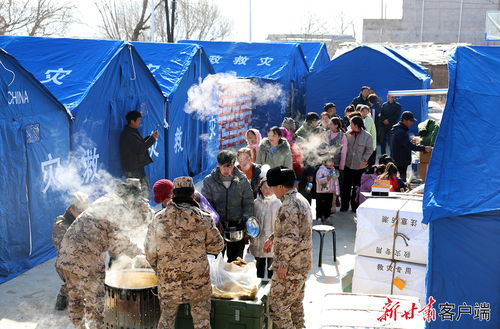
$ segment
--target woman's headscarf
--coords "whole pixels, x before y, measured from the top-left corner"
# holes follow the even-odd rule
[[[262,138],[261,133],[256,129],[252,129],[254,128],[250,129],[245,133],[245,139],[248,145],[247,146],[247,147],[255,150],[258,151]],[[250,144],[247,138],[247,135],[249,131],[253,132],[255,134],[256,138],[256,143],[254,144]]]
[[[284,127],[280,127],[280,129],[282,133],[283,138],[285,138],[288,142],[291,145],[293,142],[293,137],[291,133],[285,128]]]

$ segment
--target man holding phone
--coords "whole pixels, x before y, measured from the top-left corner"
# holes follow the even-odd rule
[[[158,138],[158,129],[143,139],[138,129],[141,124],[142,116],[140,112],[135,110],[132,110],[126,114],[127,125],[125,127],[120,137],[120,154],[122,169],[126,178],[136,178],[141,180],[141,189],[144,197],[149,199],[150,190],[148,181],[145,172],[144,167],[153,162],[149,154],[148,149],[153,146]]]

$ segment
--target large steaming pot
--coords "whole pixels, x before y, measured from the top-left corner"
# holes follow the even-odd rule
[[[126,328],[131,329],[156,329],[161,312],[159,302],[157,295],[157,280],[153,270],[142,269],[138,270],[130,270],[114,271],[106,273],[105,290],[105,299],[104,320],[106,329]]]

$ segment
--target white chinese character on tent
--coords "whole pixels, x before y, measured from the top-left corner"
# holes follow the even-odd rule
[[[160,65],[155,65],[150,63],[150,64],[147,65],[147,66],[151,73],[153,73],[157,71],[160,67]]]
[[[159,152],[156,151],[156,149],[158,145],[158,138],[155,143],[149,148],[149,154],[151,158],[156,157],[160,156],[159,155]]]
[[[48,156],[48,160],[43,162],[41,162],[41,166],[43,181],[45,184],[45,186],[42,192],[45,193],[47,192],[49,188],[53,188],[53,186],[56,182],[55,173],[55,169],[60,166],[60,158],[57,158],[53,159],[51,154],[49,152]]]
[[[210,63],[213,64],[219,64],[221,59],[222,59],[222,56],[213,55],[209,57]]]
[[[97,154],[96,149],[97,148],[93,148],[93,150],[85,150],[85,153],[83,159],[83,170],[84,168],[83,178],[84,184],[87,184],[92,182],[98,177],[97,172],[98,168],[98,164],[99,154]]]
[[[217,121],[216,117],[212,117],[209,122],[209,139],[211,139],[216,136],[217,132],[216,130],[217,128]]]
[[[183,132],[181,127],[178,127],[176,130],[174,140],[174,152],[177,153],[178,153],[184,150],[183,146],[182,145],[182,140]]]
[[[233,63],[235,65],[246,65],[248,60],[249,60],[249,57],[245,56],[238,56],[234,58]]]
[[[60,68],[56,70],[48,70],[45,72],[46,80],[40,82],[45,83],[47,83],[51,81],[58,85],[60,85],[64,82],[59,81],[72,73],[72,70],[65,70],[62,68]]]
[[[271,62],[275,59],[271,57],[261,57],[260,59],[260,63],[256,65],[259,66],[271,66]]]

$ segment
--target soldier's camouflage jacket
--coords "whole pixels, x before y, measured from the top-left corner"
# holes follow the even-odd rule
[[[310,206],[306,199],[294,189],[285,194],[275,222],[275,228],[273,241],[274,255],[272,267],[275,270],[282,266],[288,266],[288,272],[308,273],[311,268],[312,260],[312,218]]]
[[[160,299],[166,299],[174,303],[186,303],[210,297],[212,293],[210,277],[210,272],[207,254],[217,254],[222,251],[224,244],[219,231],[215,228],[211,214],[200,209],[193,203],[176,202],[172,200],[167,207],[158,213],[149,227],[145,244],[146,258],[155,271],[158,278],[159,295]]]
[[[104,268],[104,252],[109,251],[117,255],[124,254],[133,257],[141,252],[139,248],[130,242],[129,238],[122,233],[124,228],[134,224],[136,212],[133,212],[122,198],[114,194],[110,193],[97,200],[74,221],[68,229],[62,240],[56,265],[57,268],[64,271],[68,271],[80,276],[102,276]]]

